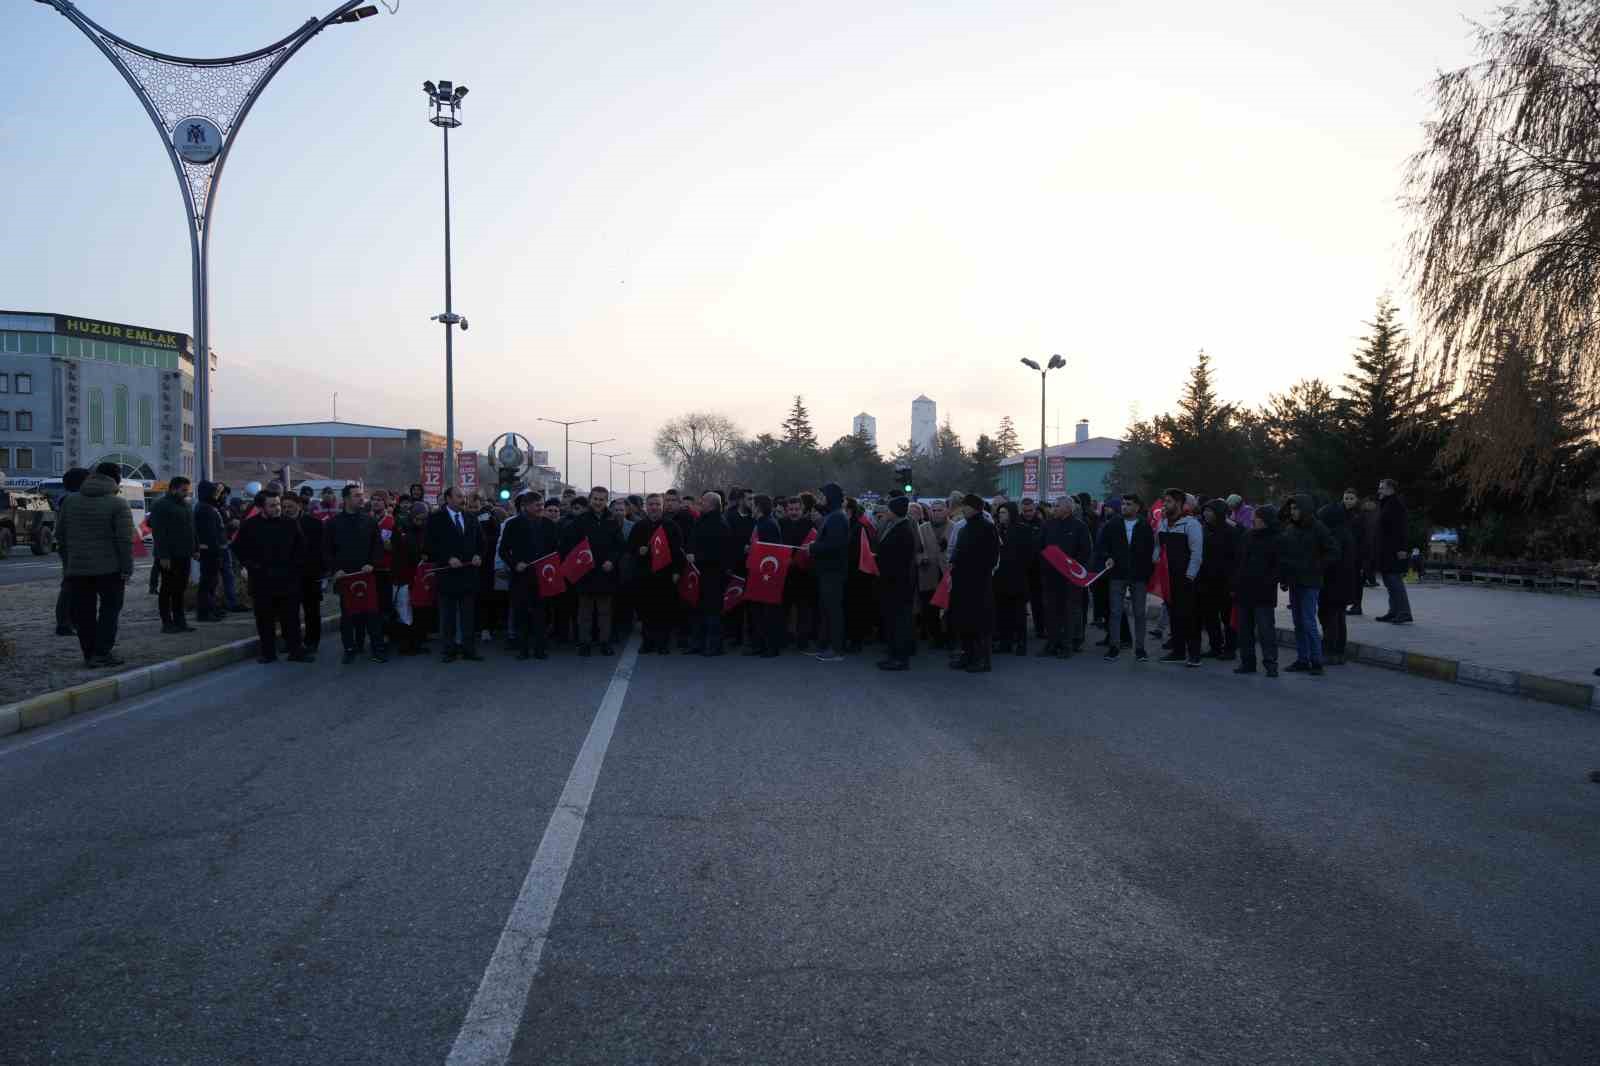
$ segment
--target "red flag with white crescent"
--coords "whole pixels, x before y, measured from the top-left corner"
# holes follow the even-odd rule
[[[584,538],[575,545],[562,564],[561,575],[569,583],[575,585],[595,567],[594,556],[588,539]]]
[[[143,558],[149,555],[149,551],[144,542],[144,538],[151,535],[151,531],[147,518],[134,531],[132,538],[132,555],[136,558]]]
[[[1105,568],[1098,572],[1092,573],[1078,561],[1067,555],[1057,545],[1050,545],[1041,553],[1041,557],[1045,560],[1073,585],[1086,589],[1111,568],[1109,559]]]
[[[871,549],[869,536],[863,534],[860,539],[860,546],[858,562],[858,567],[861,573],[865,574],[878,575],[879,571],[874,554]]]
[[[411,586],[411,599],[413,607],[433,607],[437,600],[435,567],[430,564],[421,563],[417,567]]]
[[[560,595],[565,590],[566,582],[562,572],[562,562],[559,553],[551,552],[530,563],[537,580],[541,598],[552,598]]]
[[[669,538],[665,524],[658,526],[649,539],[650,562],[652,574],[671,564],[671,551]]]
[[[743,598],[746,590],[746,582],[735,577],[729,579],[724,588],[722,612],[727,613],[733,610]]]
[[[952,574],[947,571],[935,591],[930,601],[931,605],[937,608],[944,609],[948,608],[950,599],[952,582]]]
[[[747,562],[748,577],[743,597],[752,602],[781,606],[787,572],[796,555],[790,546],[758,541],[751,549]]]
[[[348,615],[359,615],[377,611],[377,585],[375,573],[355,573],[339,579],[336,583],[339,588],[343,612]]]
[[[678,592],[680,601],[689,607],[697,607],[700,599],[700,574],[697,568],[690,564],[678,583]]]
[[[813,562],[809,552],[795,552],[793,563],[797,570],[809,570]],[[802,548],[815,542],[819,536],[817,531],[814,527],[806,534],[801,543]]]

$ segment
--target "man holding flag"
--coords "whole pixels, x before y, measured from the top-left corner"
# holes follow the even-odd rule
[[[780,654],[784,636],[784,616],[783,599],[784,581],[789,562],[789,549],[782,544],[782,530],[777,519],[773,517],[773,501],[769,495],[758,494],[753,497],[755,510],[754,540],[745,559],[747,566],[745,598],[749,603],[744,607],[750,623],[751,647],[744,653],[773,659]]]
[[[1120,515],[1106,522],[1102,528],[1095,556],[1096,565],[1103,568],[1109,564],[1109,638],[1105,661],[1114,661],[1119,657],[1124,595],[1132,594],[1132,631],[1135,661],[1148,662],[1145,646],[1147,592],[1159,553],[1154,532],[1140,514],[1142,501],[1136,493],[1128,492],[1120,500]]]
[[[1093,551],[1087,526],[1077,517],[1075,500],[1068,495],[1055,500],[1051,517],[1045,524],[1041,563],[1041,575],[1046,604],[1049,640],[1042,654],[1066,658],[1083,648],[1085,641],[1084,609],[1085,605],[1084,588],[1071,580],[1068,573],[1073,568],[1060,564],[1063,558],[1075,564],[1082,560],[1091,560]]]
[[[578,590],[577,643],[579,656],[590,656],[591,643],[598,643],[601,655],[613,655],[612,611],[617,565],[624,547],[620,521],[610,514],[607,488],[596,486],[591,490],[587,510],[576,516],[567,528],[562,548],[568,567],[564,575]]]
[[[552,576],[558,583],[558,531],[555,523],[544,517],[542,500],[537,493],[525,492],[517,497],[518,512],[502,528],[499,544],[499,555],[511,572],[511,602],[518,642],[517,659],[526,660],[531,656],[542,661],[547,657],[546,645],[547,627],[545,618],[543,588]]]
[[[805,550],[793,551],[785,582],[783,601],[785,612],[793,615],[793,632],[797,649],[806,653],[816,635],[816,581],[810,567],[810,557]],[[791,496],[785,503],[785,515],[780,524],[782,533],[781,542],[793,549],[803,549],[817,538],[817,529],[811,518],[805,514],[805,499]]]
[[[633,587],[634,600],[642,628],[642,653],[670,654],[673,623],[677,604],[675,584],[684,566],[682,540],[677,525],[665,516],[662,495],[652,493],[645,498],[643,515],[634,525],[628,536],[627,551],[635,560],[636,578]]]
[[[712,657],[723,654],[721,621],[725,575],[730,552],[740,547],[731,544],[720,495],[708,491],[702,496],[700,513],[694,524],[686,560],[699,571],[697,605],[689,608],[694,625],[688,652]]]

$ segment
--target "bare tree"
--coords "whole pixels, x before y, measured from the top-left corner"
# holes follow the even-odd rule
[[[1522,0],[1502,8],[1494,25],[1475,24],[1479,62],[1438,75],[1433,84],[1436,114],[1425,126],[1425,146],[1409,162],[1404,201],[1415,225],[1408,246],[1409,267],[1421,317],[1423,354],[1437,384],[1456,396],[1469,389],[1502,350],[1505,334],[1516,335],[1520,346],[1573,368],[1578,388],[1591,389],[1600,370],[1595,318],[1600,308],[1600,0]],[[1540,431],[1529,410],[1493,412],[1494,447],[1476,447],[1468,464],[1499,454],[1524,454]],[[1468,470],[1468,481],[1483,481]]]
[[[687,491],[696,492],[724,485],[733,469],[735,455],[742,441],[740,431],[730,418],[717,412],[692,412],[674,418],[660,427],[654,441],[654,452],[663,465],[675,472],[676,481]]]

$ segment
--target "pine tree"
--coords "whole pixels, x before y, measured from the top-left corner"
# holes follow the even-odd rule
[[[1379,299],[1374,319],[1367,324],[1369,330],[1354,358],[1355,367],[1340,390],[1340,428],[1346,444],[1345,464],[1347,479],[1362,492],[1374,491],[1377,481],[1384,476],[1399,476],[1397,465],[1414,466],[1395,454],[1406,447],[1403,438],[1419,411],[1421,400],[1414,361],[1409,357],[1407,339],[1393,303],[1385,296]]]
[[[992,439],[987,434],[978,436],[970,458],[969,490],[985,496],[991,495],[997,491],[1000,472],[1000,461],[1003,456]]]
[[[1153,420],[1154,435],[1160,446],[1152,453],[1146,475],[1161,488],[1175,487],[1200,494],[1220,495],[1241,490],[1250,483],[1253,474],[1247,434],[1243,431],[1235,405],[1219,403],[1212,384],[1210,358],[1202,349],[1174,415],[1162,415]]]
[[[998,432],[993,441],[994,447],[1001,457],[1009,457],[1019,453],[1022,449],[1021,443],[1010,415],[1006,415],[1001,420]]]
[[[788,419],[782,424],[784,441],[793,446],[813,451],[819,448],[818,439],[811,425],[808,412],[803,402],[803,396],[796,394]]]

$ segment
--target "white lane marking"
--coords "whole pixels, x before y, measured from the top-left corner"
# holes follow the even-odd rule
[[[89,720],[12,747],[0,748],[0,758],[15,754],[77,732],[94,727],[140,709],[184,695],[189,695],[209,687],[221,681],[232,679],[241,663],[235,666],[221,669],[201,678],[175,686],[164,687],[153,694],[136,700],[121,709],[97,715]]]
[[[468,1011],[461,1030],[446,1061],[446,1066],[502,1066],[508,1060],[572,861],[589,805],[627,690],[638,653],[638,638],[632,638],[623,652],[542,839],[498,943]]]

